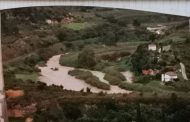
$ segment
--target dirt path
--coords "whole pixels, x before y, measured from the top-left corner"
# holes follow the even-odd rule
[[[181,71],[182,71],[182,75],[185,80],[188,80],[188,78],[186,74],[186,72],[185,65],[182,63],[180,63]]]
[[[126,78],[127,82],[129,83],[133,83],[134,74],[130,71],[125,71],[127,72],[121,72]]]
[[[91,88],[91,91],[95,93],[97,93],[103,91],[109,93],[129,93],[131,92],[120,88],[117,86],[112,86],[111,84],[111,89],[109,90],[105,90],[99,89],[88,84],[81,80],[71,76],[68,73],[68,71],[75,69],[71,67],[61,66],[59,63],[60,55],[56,55],[49,59],[49,61],[47,63],[47,67],[39,67],[41,70],[41,77],[40,75],[39,80],[47,84],[47,85],[51,85],[53,84],[58,85],[62,85],[65,87],[63,88],[69,90],[80,91],[82,89],[86,89],[87,87]],[[103,79],[104,75],[104,73],[96,71],[91,71],[93,74],[99,77],[101,81],[108,83],[108,82]],[[54,71],[50,68],[55,68],[56,67],[60,70],[56,71]]]

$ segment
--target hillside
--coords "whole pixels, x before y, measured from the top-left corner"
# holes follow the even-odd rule
[[[2,11],[2,39],[5,88],[7,97],[8,111],[11,122],[23,122],[27,119],[36,122],[133,122],[131,121],[140,122],[187,122],[190,120],[189,115],[189,95],[190,85],[188,81],[181,81],[166,85],[161,84],[161,79],[160,74],[155,76],[146,76],[141,73],[142,69],[164,69],[167,65],[155,64],[154,59],[158,54],[147,50],[150,43],[154,42],[160,44],[171,44],[172,51],[167,52],[163,59],[165,64],[171,64],[178,65],[179,61],[183,62],[187,72],[187,76],[190,77],[189,53],[189,35],[188,31],[187,18],[182,17],[135,11],[127,10],[98,8],[80,7],[39,7],[37,8],[28,8]]]

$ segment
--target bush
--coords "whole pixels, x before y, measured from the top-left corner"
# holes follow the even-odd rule
[[[83,71],[76,69],[74,70],[70,70],[68,73],[69,75],[74,76],[78,76],[82,74],[83,74],[84,71]]]
[[[44,38],[42,38],[41,42],[40,40],[40,45],[43,46],[49,46],[53,44],[58,43],[60,41],[54,36],[47,36]]]
[[[141,24],[138,20],[134,19],[136,20],[133,20],[133,26],[139,27]]]
[[[107,67],[112,65],[112,63],[101,60],[102,61],[97,62],[95,68],[94,66],[94,70],[102,71],[103,69]]]
[[[145,86],[141,84],[135,83],[136,84],[122,83],[118,86],[121,88],[127,90],[134,91],[147,92],[152,92],[153,90],[153,89],[147,86]]]
[[[85,48],[87,49],[84,49],[80,54],[79,52],[78,59],[78,67],[83,68],[92,69],[96,64],[95,58],[95,54],[93,50],[89,49]]]
[[[111,74],[105,74],[104,79],[108,81],[110,81],[108,82],[112,85],[119,85],[121,83],[121,79],[118,78],[118,77],[110,75]]]
[[[119,85],[121,82],[126,80],[125,76],[124,76],[119,72],[113,69],[105,69],[104,72],[106,73],[104,77],[104,79],[110,82],[110,84],[115,85]]]
[[[77,54],[69,54],[67,55],[61,55],[60,59],[59,60],[59,64],[62,65],[72,67],[77,67]]]
[[[59,41],[63,42],[66,41],[70,42],[69,41],[77,40],[78,36],[78,34],[76,32],[69,29],[61,29],[60,31],[59,29],[57,33],[56,31],[57,35],[56,35],[59,40]]]
[[[126,79],[125,76],[116,70],[109,68],[108,68],[104,70],[104,72],[109,74],[113,76],[115,76],[122,80],[123,81],[127,80]]]
[[[72,70],[68,72],[69,75],[74,76],[78,79],[84,80],[85,82],[89,84],[98,88],[106,90],[110,90],[110,86],[107,84],[99,80],[99,78],[95,76],[90,72],[88,71],[84,71],[76,69],[74,70]]]
[[[148,76],[139,76],[136,78],[136,82],[139,83],[145,83],[145,84],[153,80],[154,78],[154,76],[146,75]]]
[[[47,87],[46,83],[45,83],[38,81],[37,84],[37,90],[43,90]]]
[[[187,81],[179,81],[181,82],[176,82],[173,84],[176,90],[181,91],[188,92],[190,89],[190,83]]]

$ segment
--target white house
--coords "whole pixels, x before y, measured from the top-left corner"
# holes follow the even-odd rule
[[[152,43],[148,45],[148,50],[156,51],[157,49],[157,48],[156,44]]]
[[[175,72],[167,72],[163,74],[162,74],[161,78],[162,82],[172,82],[179,77],[177,75]]]

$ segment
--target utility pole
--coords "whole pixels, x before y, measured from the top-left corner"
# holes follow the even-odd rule
[[[8,122],[7,111],[6,100],[4,90],[4,85],[3,70],[2,55],[2,51],[1,38],[2,38],[1,35],[1,10],[0,12],[0,122]]]
[[[190,31],[190,17],[189,19],[189,33]]]

